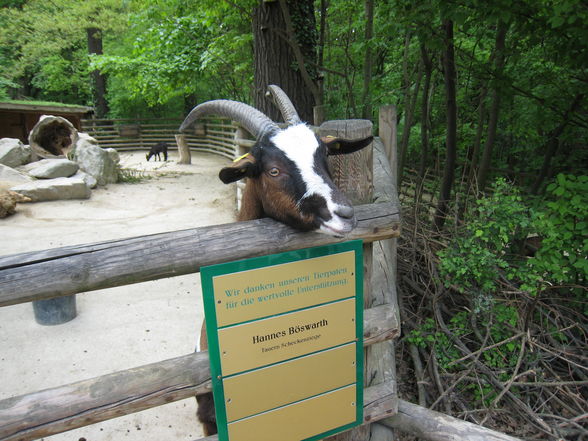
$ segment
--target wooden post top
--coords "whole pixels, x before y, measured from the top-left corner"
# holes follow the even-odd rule
[[[334,182],[347,196],[353,205],[373,202],[373,156],[372,145],[357,152],[345,155],[337,155],[329,157],[329,162]],[[333,136],[353,140],[360,139],[371,136],[373,125],[371,121],[360,119],[351,119],[347,120],[335,120],[324,122],[319,129],[319,136]]]

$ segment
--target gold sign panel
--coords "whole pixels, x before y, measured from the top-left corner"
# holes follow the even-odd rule
[[[218,330],[219,346],[223,377],[286,360],[317,351],[347,343],[356,339],[355,316],[355,298],[349,299],[283,315]]]
[[[356,421],[356,385],[348,387],[305,400],[300,402],[228,424],[228,433],[230,441],[299,441],[350,423]],[[321,416],[314,418],[308,416]]]
[[[230,422],[272,409],[345,386],[356,382],[356,347],[353,343],[333,349],[307,356],[288,362],[278,364],[231,377],[224,380],[224,390],[227,419]]]
[[[213,283],[216,306],[217,324],[221,327],[295,310],[319,304],[355,296],[355,252],[349,251],[338,254],[302,260],[286,264],[272,266],[214,277]]]
[[[351,241],[260,257],[201,268],[202,284],[213,390],[219,441],[315,441],[358,425],[363,421],[363,315],[363,289],[362,241]]]

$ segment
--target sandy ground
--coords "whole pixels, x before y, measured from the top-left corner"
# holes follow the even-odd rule
[[[0,308],[0,399],[60,385],[186,354],[193,351],[203,317],[199,274],[184,276],[76,295],[78,316],[68,323],[55,326],[41,326],[35,322],[31,303]],[[116,184],[94,190],[90,199],[82,201],[58,201],[19,205],[16,214],[0,221],[0,255],[4,255],[83,243],[89,243],[234,221],[234,186],[224,186],[218,179],[217,172],[228,160],[209,154],[193,154],[191,165],[176,165],[176,153],[172,152],[169,162],[145,162],[145,152],[121,153],[121,165],[154,177],[135,184]],[[195,399],[189,399],[46,438],[50,440],[180,440],[195,440],[203,435],[195,417]]]

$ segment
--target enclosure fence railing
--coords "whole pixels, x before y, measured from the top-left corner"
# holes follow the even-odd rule
[[[178,118],[159,118],[155,119],[88,119],[82,120],[82,131],[96,139],[101,147],[127,151],[140,150],[147,150],[157,143],[166,142],[171,150],[176,149],[176,136],[182,120]],[[199,122],[193,132],[184,137],[190,150],[217,154],[232,159],[235,150],[234,139],[238,126],[228,119],[222,118],[206,117]]]

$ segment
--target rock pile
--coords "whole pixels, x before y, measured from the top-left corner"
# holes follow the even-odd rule
[[[86,199],[90,197],[92,188],[118,182],[119,154],[113,149],[102,149],[95,139],[84,133],[80,133],[64,118],[53,116],[43,116],[29,135],[29,145],[24,145],[19,139],[7,138],[0,139],[0,218],[15,212],[12,203],[29,200],[34,202],[63,199]],[[10,201],[11,206],[4,210],[1,205],[3,200]],[[23,198],[15,197],[14,193],[20,194]]]

